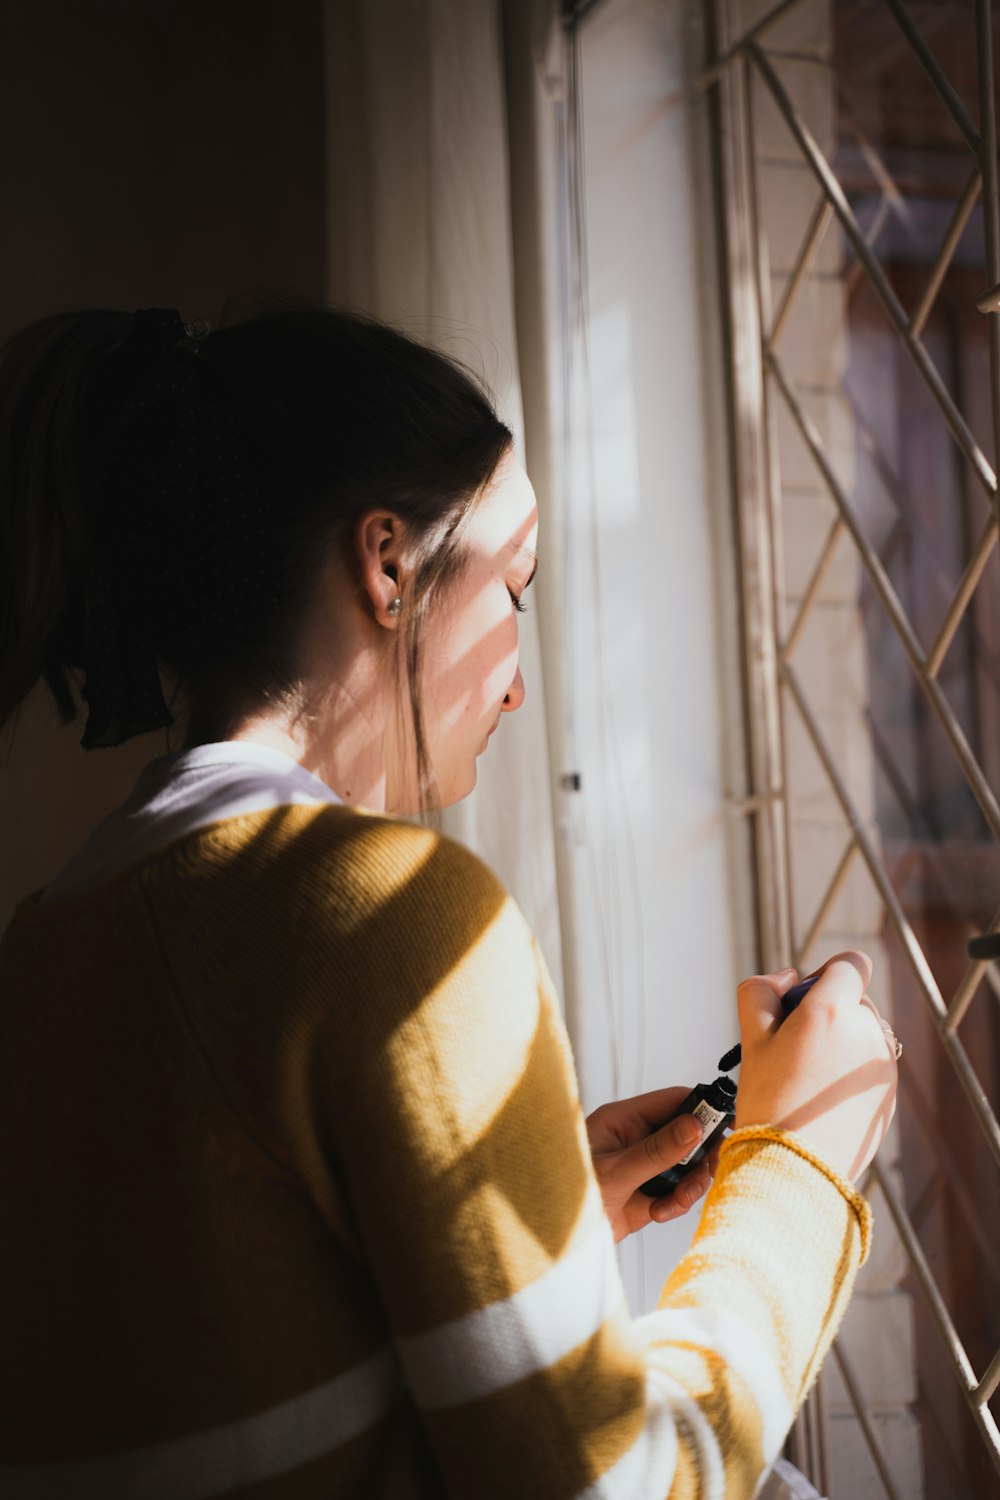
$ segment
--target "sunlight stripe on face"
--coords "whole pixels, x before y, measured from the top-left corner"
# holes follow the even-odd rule
[[[389,1409],[400,1387],[398,1365],[388,1350],[356,1366],[319,1387],[258,1414],[185,1437],[101,1457],[48,1465],[0,1465],[0,1492],[5,1500],[159,1500],[210,1500],[284,1474],[335,1449],[371,1427]]]
[[[625,1300],[607,1221],[537,1280],[508,1297],[427,1332],[397,1341],[400,1356],[417,1404],[424,1409],[442,1409],[485,1397],[552,1365],[593,1336]]]

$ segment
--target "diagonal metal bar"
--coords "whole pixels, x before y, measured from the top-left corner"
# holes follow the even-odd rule
[[[946,1013],[945,1002],[925,956],[886,872],[868,829],[856,809],[812,710],[802,690],[797,674],[787,660],[781,660],[779,666],[782,678],[789,688],[805,727],[812,741],[846,819],[853,839],[889,914],[897,928],[925,999],[937,1023]]]
[[[951,897],[954,888],[952,873],[941,856],[940,847],[924,829],[920,819],[920,798],[912,790],[902,770],[894,759],[893,752],[870,706],[865,716],[877,768],[889,783],[909,824],[913,839],[919,843],[921,858],[937,880],[938,890],[935,903],[939,911],[943,911],[963,925],[967,925],[967,915],[962,904]],[[970,937],[975,934],[971,927],[966,934]]]
[[[896,930],[942,1042],[965,1094],[976,1115],[995,1160],[1000,1167],[1000,1127],[989,1100],[957,1036],[946,1029],[947,1009],[936,980],[866,827],[851,799],[832,754],[792,667],[785,659],[778,663],[782,679],[787,684],[846,819],[855,842]]]
[[[1000,805],[973,753],[966,737],[938,682],[927,674],[924,653],[882,562],[864,536],[852,505],[831,466],[818,431],[792,390],[776,356],[769,355],[766,362],[812,455],[826,482],[859,552],[877,593],[901,641],[919,682],[947,737],[969,785],[994,836],[1000,841]]]
[[[756,43],[749,43],[746,49],[769,90],[789,129],[831,203],[884,308],[925,382],[957,444],[991,497],[997,489],[996,476],[948,391],[921,341],[914,336],[906,314],[881,266],[868,245],[840,184],[807,126],[800,116],[764,53]]]
[[[954,1032],[962,1021],[977,990],[988,965],[986,961],[973,961],[969,965],[949,1006],[945,1027],[950,1032]]]
[[[987,984],[994,998],[1000,1003],[1000,978],[992,964],[987,964],[986,978]]]
[[[775,355],[767,355],[765,361],[783,397],[791,415],[814,459],[869,573],[877,593],[899,636],[909,659],[918,672],[922,671],[925,661],[923,650],[881,560],[864,535],[852,504],[831,466],[818,430],[791,387],[780,363]]]
[[[927,673],[931,678],[937,676],[996,543],[997,531],[992,516],[988,521],[951,600],[934,642],[927,656]],[[898,517],[890,538],[879,546],[879,554],[888,570],[897,541],[902,537],[902,517],[906,509],[905,497],[899,482],[864,415],[848,389],[847,393],[855,429],[873,465],[880,484],[895,506]],[[923,527],[909,516],[909,527],[925,550],[925,561],[944,592],[950,588],[950,581],[935,555],[935,548]],[[981,633],[973,618],[972,627],[977,648],[982,640]]]
[[[871,1174],[878,1185],[912,1267],[930,1305],[931,1312],[967,1394],[975,1390],[977,1382],[973,1367],[941,1294],[905,1207],[899,1199],[882,1166],[877,1159],[872,1163]]]
[[[928,654],[926,668],[929,677],[937,676],[965,613],[997,542],[997,528],[992,516],[983,531],[960,581],[957,589],[940,627],[939,632]]]
[[[910,1220],[918,1233],[936,1206],[941,1205],[946,1193],[952,1200],[952,1221],[978,1249],[985,1267],[992,1267],[996,1257],[996,1245],[983,1221],[982,1207],[959,1174],[939,1160],[929,1181],[909,1210]],[[923,1111],[921,1119],[938,1126],[935,1108],[924,1091],[914,1087],[912,1071],[908,1069],[906,1074],[905,1104],[911,1116],[917,1110]]]
[[[864,161],[868,167],[880,192],[877,208],[869,224],[863,230],[866,243],[873,251],[890,213],[895,214],[903,224],[908,224],[909,215],[903,194],[853,111],[850,100],[835,79],[835,86],[839,117],[842,129],[846,127],[855,138]],[[864,274],[864,266],[856,259],[850,263],[844,279],[848,302],[852,299]]]
[[[900,902],[897,898],[882,861],[881,852],[877,847],[877,833],[870,834],[859,818],[839,777],[839,769],[814,718],[811,724],[807,721],[806,726],[837,796],[852,833],[852,839],[849,847],[850,855],[846,851],[841,864],[853,857],[854,852],[860,853],[875,885],[885,902],[887,914],[900,935],[907,958],[907,963],[914,971],[924,1003],[929,1006],[931,1016],[938,1030],[941,1042],[971,1103],[996,1159],[1000,1163],[1000,1128],[982,1089],[979,1085],[968,1059],[955,1033],[964,1013],[953,1009],[959,994],[952,999],[952,1009],[946,1009],[935,980],[915,935],[910,927]],[[996,506],[998,498],[995,471],[1000,463],[1000,427],[998,427],[998,444],[993,455],[994,463],[991,467],[985,451],[979,448],[974,437],[940,378],[935,367],[921,341],[921,334],[928,321],[933,303],[940,290],[941,281],[954,253],[954,244],[950,244],[951,239],[957,242],[964,226],[958,223],[964,213],[971,214],[975,202],[972,186],[967,185],[962,199],[971,198],[971,202],[961,201],[955,211],[944,242],[938,252],[937,260],[910,319],[896,298],[888,278],[882,275],[882,286],[878,281],[878,273],[882,270],[869,247],[867,257],[862,250],[858,252],[857,268],[871,277],[875,290],[888,314],[890,323],[907,346],[909,356],[920,371],[925,382],[960,450],[971,465],[979,480]],[[979,784],[978,795],[982,806],[982,793],[988,802],[992,799],[995,810],[996,803],[966,742],[960,726],[954,714],[937,685],[930,682],[935,673],[928,673],[928,660],[921,641],[917,637],[907,614],[893,588],[885,566],[881,566],[881,572],[872,566],[872,562],[880,563],[881,559],[873,555],[871,548],[866,546],[855,517],[852,504],[847,495],[838,485],[828,462],[820,438],[814,427],[815,447],[807,440],[807,446],[813,449],[814,457],[831,493],[838,510],[840,523],[836,530],[848,529],[865,565],[868,576],[872,579],[874,593],[881,605],[889,614],[894,630],[903,638],[904,648],[932,708],[948,734],[954,751],[970,784],[978,778]],[[997,1425],[987,1405],[990,1395],[1000,1379],[1000,1374],[995,1370],[1000,1354],[991,1362],[990,1367],[976,1386],[971,1386],[972,1371],[940,1292],[935,1283],[929,1267],[916,1240],[916,1235],[911,1223],[909,1241],[905,1235],[906,1208],[897,1202],[896,1207],[900,1210],[902,1221],[898,1228],[910,1261],[914,1266],[918,1281],[920,1281],[919,1270],[922,1266],[924,1274],[922,1289],[929,1298],[947,1347],[973,1416],[992,1455],[995,1463],[1000,1467],[1000,1435],[997,1431]],[[789,313],[801,291],[809,268],[801,263],[814,257],[816,247],[808,245],[822,211],[819,207],[814,213],[804,245],[800,251],[795,271],[784,289],[777,315],[771,324],[766,344],[761,345],[765,367],[771,370],[772,375],[780,384],[783,374],[776,360],[769,360],[786,326]],[[831,191],[829,182],[824,180],[822,173],[818,168],[820,162],[827,166],[827,170],[834,183],[839,188],[834,175],[813,141],[819,161],[813,159],[803,147],[803,142],[797,136],[793,125],[789,122],[791,130],[806,158],[807,163],[818,179],[826,200],[827,211],[824,232],[827,232],[832,213],[837,213],[850,239],[849,227],[844,221],[843,208],[852,219],[853,216],[841,189],[841,204],[837,203],[836,194]],[[742,50],[753,68],[763,76],[760,48],[756,46],[753,34],[749,33],[729,49],[729,55],[716,68],[713,79],[703,81],[716,81],[732,60]],[[805,622],[809,618],[819,592],[815,577],[817,570],[813,569],[814,577],[809,586],[809,599],[800,602],[799,610],[782,654],[786,658]],[[778,659],[778,670],[786,693],[796,701],[798,710],[805,720],[809,709],[794,672],[787,660]],[[975,587],[974,581],[963,598],[953,603],[948,615],[952,617],[944,624],[949,632],[948,641],[954,639],[954,632],[968,608],[968,602]],[[801,415],[808,423],[808,418],[801,408],[801,404],[793,394],[785,381],[784,397],[800,430],[802,429]],[[938,66],[927,50],[922,38],[918,35],[915,49],[922,64],[926,56],[930,61],[932,71]],[[858,1415],[858,1420],[863,1423],[865,1409],[863,1401],[852,1394],[851,1398]],[[991,336],[995,336],[998,342],[996,347],[1000,348],[1000,320],[990,319]],[[967,138],[974,147],[978,145],[978,137],[966,114],[965,123],[969,128]],[[764,17],[765,22],[773,18],[776,12],[781,14],[789,7],[782,5],[773,8],[768,17]],[[988,549],[979,563],[979,571],[975,578],[980,577],[989,555]],[[759,384],[760,366],[754,358],[753,380]],[[977,12],[982,24],[982,6],[990,0],[976,0]],[[992,369],[994,377],[994,396],[1000,386],[997,368]],[[983,137],[992,137],[992,131],[988,129],[983,115]],[[991,279],[994,284],[1000,284],[1000,265]],[[760,310],[762,289],[758,285],[755,299]],[[832,531],[827,540],[831,551],[836,539]],[[868,1444],[874,1455],[878,1446],[869,1439]],[[940,631],[935,645],[940,645],[945,631]],[[895,1201],[890,1199],[888,1190],[884,1189],[887,1203],[891,1205]],[[821,560],[820,576],[829,562]],[[993,821],[989,820],[994,833],[1000,836]],[[984,178],[984,192],[989,193],[988,181]],[[945,644],[941,654],[942,661],[949,646]],[[940,75],[946,88],[950,86],[944,76]],[[880,579],[887,586],[884,590],[879,588]],[[740,67],[738,71],[742,80],[744,70]],[[799,687],[798,698],[795,698],[795,687]],[[891,302],[884,295],[886,289],[889,293]],[[993,149],[984,143],[984,151]],[[876,265],[876,273],[872,274],[872,264]],[[971,999],[971,994],[965,1002],[966,1008]],[[898,613],[893,611],[893,603],[897,606]],[[780,111],[782,102],[776,99]],[[959,103],[959,110],[963,116],[964,112]],[[767,323],[765,318],[761,320],[766,328]],[[856,234],[860,232],[855,221]],[[789,701],[788,712],[793,711]],[[823,902],[829,899],[829,890]],[[857,241],[852,240],[857,251]],[[827,753],[825,759],[823,752],[824,747]],[[877,1431],[871,1435],[878,1438]],[[795,109],[788,101],[793,113]],[[850,525],[853,518],[856,525]],[[769,82],[765,76],[765,86]],[[786,123],[789,116],[785,113]],[[772,629],[775,622],[772,618]],[[909,932],[909,943],[906,939]],[[990,547],[995,543],[991,540]]]
[[[984,973],[989,967],[988,961],[971,961],[949,1004],[944,1026],[945,1031],[951,1033],[955,1032],[963,1019],[976,992]],[[986,933],[993,933],[1000,929],[1000,911],[998,911],[987,928]]]
[[[842,518],[839,514],[834,519],[818,560],[800,603],[798,611],[786,637],[782,648],[789,656],[793,651],[826,575],[832,562],[838,540],[845,530]]]
[[[956,206],[937,257],[916,307],[911,315],[910,324],[914,336],[920,337],[958,245],[981,192],[982,180],[978,167],[974,166]]]
[[[833,209],[825,196],[821,196],[812,216],[795,264],[774,317],[766,347],[770,350],[777,345],[794,302],[811,268],[833,216]]]
[[[986,1404],[1000,1385],[1000,1350],[998,1350],[991,1362],[985,1374],[976,1389],[975,1396],[978,1401]]]
[[[866,244],[873,249],[876,244],[890,212],[890,201],[884,194],[880,199],[876,212],[867,228],[863,231]],[[864,268],[856,258],[850,264],[844,278],[846,297],[849,306],[865,274]]]
[[[887,567],[893,558],[902,535],[902,519],[907,510],[903,488],[874,431],[867,421],[846,381],[844,387],[848,398],[853,425],[864,449],[871,461],[880,485],[893,504],[896,516],[891,533],[878,547],[879,554]]]
[[[920,675],[921,686],[949,741],[953,752],[978,803],[981,811],[995,838],[1000,839],[1000,805],[975,756],[955,713],[938,681],[927,676],[925,672]]]
[[[980,136],[961,100],[935,58],[900,0],[885,0],[887,4],[938,94],[949,111],[973,153],[978,157],[980,146]]]
[[[749,27],[732,45],[726,47],[722,53],[706,68],[701,71],[693,81],[692,88],[699,90],[710,87],[724,77],[734,62],[743,55],[747,43],[753,41],[802,0],[780,0],[773,8]]]
[[[887,212],[892,211],[905,223],[912,219],[904,194],[856,115],[849,97],[836,79],[834,81],[841,129],[846,128],[857,142],[862,158],[869,169],[880,192],[881,202]],[[873,235],[869,234],[868,241],[873,244]],[[775,55],[772,51],[769,56]]]
[[[889,1183],[885,1172],[877,1160],[872,1165],[872,1175],[878,1184],[914,1273],[927,1300],[936,1325],[948,1352],[973,1417],[981,1431],[995,1466],[1000,1472],[1000,1431],[987,1405],[978,1395],[979,1387],[970,1361],[946,1306],[922,1248],[904,1207]]]
[[[875,767],[883,776],[915,837],[922,831],[920,801],[910,784],[906,768],[900,765],[869,703],[864,716],[870,739]]]
[[[822,929],[828,914],[845,880],[851,865],[857,853],[857,846],[853,838],[847,844],[832,878],[817,908],[810,926],[793,958],[793,962],[796,968],[802,968],[802,962]]]
[[[958,1037],[941,1026],[939,1034],[968,1100],[978,1119],[996,1164],[1000,1167],[1000,1127],[989,1100]]]
[[[990,286],[996,286],[1000,278],[1000,216],[998,202],[996,119],[993,67],[991,0],[976,0],[977,64],[980,105],[980,119],[983,137],[980,161],[983,174],[983,215],[987,273]],[[1000,463],[1000,323],[995,313],[988,318],[988,338],[991,388],[990,401],[994,443],[994,463]],[[1000,528],[1000,493],[994,496],[994,518]]]
[[[849,1361],[838,1338],[832,1345],[832,1352],[863,1434],[873,1463],[887,1500],[905,1500],[893,1480],[886,1453],[871,1417],[862,1391]]]

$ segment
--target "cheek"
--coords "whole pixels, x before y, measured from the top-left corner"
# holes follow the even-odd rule
[[[485,641],[481,659],[480,691],[484,703],[491,707],[496,706],[506,693],[515,674],[518,658],[518,628],[516,616],[510,607],[508,595],[506,610],[502,618],[496,621],[489,636]]]
[[[501,599],[485,597],[454,632],[450,657],[438,680],[436,694],[438,710],[451,725],[468,718],[478,719],[484,714],[495,714],[514,677],[518,656],[518,625],[505,586]],[[467,646],[464,652],[460,649],[462,641]]]

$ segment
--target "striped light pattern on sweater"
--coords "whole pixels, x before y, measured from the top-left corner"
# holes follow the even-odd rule
[[[420,1335],[399,1340],[398,1349],[416,1404],[426,1409],[453,1406],[482,1398],[552,1365],[593,1336],[625,1301],[607,1221],[557,1262],[547,1273],[508,1297]]]
[[[0,1465],[0,1494],[7,1500],[144,1500],[210,1500],[289,1472],[373,1427],[395,1399],[400,1384],[398,1366],[391,1349],[319,1387],[256,1415],[200,1433],[102,1457],[48,1465]]]
[[[269,1500],[445,1500],[693,1500],[749,1498],[830,1344],[867,1245],[869,1214],[861,1198],[791,1135],[738,1131],[725,1146],[695,1239],[648,1317],[629,1317],[587,1147],[569,1049],[546,971],[519,911],[473,856],[429,831],[335,806],[263,809],[202,828],[85,895],[22,908],[0,946],[5,1029],[0,1058],[0,1139],[21,1144],[0,1154],[0,1200],[19,1234],[0,1237],[0,1492],[17,1500],[206,1500],[236,1492]]]

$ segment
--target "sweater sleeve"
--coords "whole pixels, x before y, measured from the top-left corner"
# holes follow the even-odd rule
[[[870,1212],[862,1199],[792,1135],[761,1129],[739,1131],[726,1144],[693,1246],[668,1280],[655,1313],[630,1317],[590,1157],[569,1050],[544,964],[517,908],[478,861],[455,845],[409,830],[370,856],[364,875],[378,895],[378,914],[357,915],[350,962],[361,965],[368,981],[339,1050],[350,1066],[312,1067],[321,1117],[405,1375],[448,1489],[457,1500],[668,1497],[674,1500],[749,1497],[779,1447],[836,1330],[867,1245]]]

